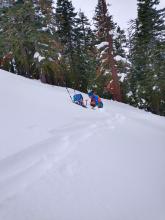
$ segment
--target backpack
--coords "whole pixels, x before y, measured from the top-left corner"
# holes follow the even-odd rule
[[[75,94],[73,97],[73,102],[79,104],[83,102],[83,98],[82,94]]]
[[[84,103],[82,94],[75,94],[73,97],[73,102],[76,104],[81,105],[81,106],[86,108],[87,107]]]
[[[98,108],[103,108],[103,103],[100,97],[98,95]]]

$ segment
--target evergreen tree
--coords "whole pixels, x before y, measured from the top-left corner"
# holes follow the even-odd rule
[[[79,12],[77,17],[76,18],[76,26],[74,30],[75,34],[74,43],[75,54],[74,52],[75,68],[77,75],[75,88],[80,90],[86,92],[89,87],[91,86],[92,80],[95,76],[96,68],[96,60],[95,53],[96,55],[94,43],[95,41],[95,37],[90,27],[90,24],[87,18],[84,14],[83,12]]]
[[[94,35],[90,27],[89,21],[86,16],[82,12],[76,13],[72,4],[71,1],[65,0],[57,0],[56,12],[57,32],[60,40],[63,47],[61,54],[63,62],[63,70],[65,73],[67,86],[69,86],[75,89],[80,90],[86,92],[87,88],[91,82],[90,80],[95,73],[96,63],[95,58]]]
[[[56,15],[57,33],[58,35],[61,43],[63,46],[63,50],[62,48],[61,55],[63,60],[64,66],[63,64],[64,69],[63,70],[65,73],[65,77],[67,85],[68,86],[72,87],[75,86],[75,81],[74,81],[76,74],[74,67],[75,67],[74,58],[74,41],[73,43],[75,36],[74,30],[75,26],[75,18],[77,14],[77,13],[74,12],[74,8],[71,1],[67,0],[57,0],[56,11]]]
[[[7,65],[2,67],[5,69],[27,77],[37,78],[41,78],[41,80],[53,84],[57,74],[54,71],[55,67],[58,66],[58,48],[57,43],[55,39],[55,28],[52,22],[53,14],[52,15],[51,1],[47,1],[44,5],[41,0],[40,2],[33,1],[20,1],[11,8],[7,9],[3,9],[3,13],[1,13],[0,22],[1,29],[2,31],[0,36],[3,40],[0,45],[1,51],[1,58],[5,56],[9,53],[12,53],[12,59],[7,61]]]
[[[37,64],[37,68],[39,69],[41,81],[57,85],[64,85],[64,76],[60,66],[60,58],[59,60],[61,46],[58,40],[56,32],[56,23],[54,11],[53,5],[52,7],[53,1],[51,0],[46,1],[44,0],[40,0],[34,4],[35,12],[36,19],[40,22],[40,26],[38,30],[39,32],[39,38],[35,45],[35,48],[37,52],[34,56],[36,57],[35,61]]]
[[[2,36],[1,46],[2,50],[1,51],[2,54],[1,57],[5,57],[7,53],[13,53],[13,59],[15,64],[16,61],[17,65],[17,70],[15,67],[14,71],[18,73],[21,73],[22,75],[30,77],[30,63],[32,51],[34,47],[31,39],[33,38],[32,33],[34,29],[35,25],[33,22],[34,22],[34,10],[32,10],[32,4],[30,3],[25,6],[24,8],[24,4],[18,4],[11,8],[2,10],[0,22],[2,33],[1,38]],[[8,61],[7,71],[8,70],[14,69],[12,67],[12,60],[10,60],[10,64]],[[29,23],[30,22],[34,25],[29,28]]]
[[[125,31],[120,28],[120,27],[116,25],[113,33],[114,45],[114,57],[116,62],[118,73],[119,80],[120,82],[122,97],[122,101],[125,102],[127,101],[126,97],[127,89],[127,78],[130,66],[129,62],[128,61],[128,50],[127,39],[125,33]]]
[[[165,83],[164,78],[164,63],[163,59],[165,52],[165,47],[164,29],[165,31],[164,16],[165,10],[159,10],[155,7],[159,4],[159,0],[138,0],[138,17],[135,22],[134,31],[132,42],[133,42],[133,46],[131,50],[131,62],[132,64],[130,78],[130,89],[131,91],[130,100],[134,105],[151,111],[158,114],[163,114],[164,96]]]
[[[97,72],[98,77],[97,78],[100,85],[99,86],[99,91],[103,93],[104,93],[104,89],[107,85],[108,90],[112,93],[115,100],[121,101],[121,94],[120,87],[118,79],[117,70],[114,58],[113,37],[113,30],[115,25],[114,24],[111,17],[108,12],[107,5],[105,0],[98,0],[98,3],[96,7],[94,19],[95,23],[97,39],[97,46],[99,54],[98,58],[99,64]]]

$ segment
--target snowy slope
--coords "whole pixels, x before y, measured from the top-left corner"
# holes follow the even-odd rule
[[[26,79],[0,70],[0,220],[165,220],[165,118],[141,111],[130,106],[110,101],[104,101],[105,109],[99,110],[85,109],[71,103],[68,95],[65,89],[42,84],[37,81]]]

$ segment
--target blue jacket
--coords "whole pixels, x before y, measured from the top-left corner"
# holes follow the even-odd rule
[[[91,97],[91,101],[95,101],[96,105],[98,105],[98,96],[96,95],[92,95]]]

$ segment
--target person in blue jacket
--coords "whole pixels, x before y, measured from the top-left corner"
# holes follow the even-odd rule
[[[99,108],[103,108],[103,103],[101,99],[98,95],[96,95],[94,91],[90,91],[88,94],[88,96],[89,96],[91,100],[90,104],[93,108],[97,106]]]

